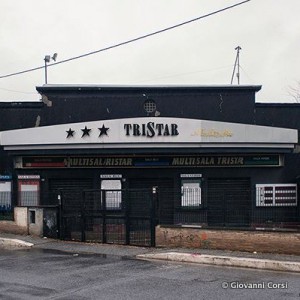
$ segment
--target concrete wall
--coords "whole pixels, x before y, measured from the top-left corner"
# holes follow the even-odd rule
[[[14,220],[17,226],[24,227],[24,228],[28,228],[28,208],[26,207],[15,207],[14,210]]]
[[[7,233],[19,234],[23,235],[24,234],[28,234],[28,215],[27,208],[25,207],[15,207],[14,212],[14,220],[16,221],[0,221],[0,232]]]
[[[0,221],[0,232],[10,233],[15,234],[28,234],[32,235],[43,236],[43,231],[44,227],[43,220],[44,216],[43,209],[41,208],[16,207],[15,207],[14,210],[14,221]],[[33,217],[32,213],[34,213],[34,220]]]
[[[27,227],[23,227],[19,226],[13,221],[0,221],[0,233],[8,233],[24,235],[28,234],[28,230]]]
[[[156,226],[156,247],[181,247],[207,249],[220,249],[224,250],[256,252],[289,254],[300,255],[300,233],[286,232],[265,232],[249,231],[227,230],[211,230],[190,228],[168,227],[164,227]]]
[[[30,235],[43,236],[43,209],[41,208],[29,208],[28,211],[28,231]],[[34,214],[34,221],[33,219],[33,215],[31,214]]]
[[[50,87],[37,87],[47,105],[40,111],[40,126],[48,125],[111,119],[141,117],[159,115],[162,117],[179,117],[222,121],[253,124],[254,120],[255,102],[255,93],[260,87],[233,86],[207,87],[170,87],[166,88],[162,87],[130,87],[126,88],[106,87],[97,88],[71,87],[64,87],[58,88],[54,86]],[[157,110],[150,114],[145,111],[144,106],[144,102],[148,99],[155,101]]]

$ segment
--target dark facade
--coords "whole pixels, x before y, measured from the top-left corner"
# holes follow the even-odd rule
[[[294,128],[299,130],[300,126],[299,111],[300,113],[300,104],[296,103],[284,103],[286,104],[281,103],[277,104],[273,103],[256,103],[255,108],[255,116],[257,124],[269,126],[283,127],[290,128]]]
[[[164,117],[180,117],[240,123],[255,124],[255,92],[261,88],[257,86],[235,88],[229,87],[159,87],[121,87],[65,86],[54,88],[50,86],[37,87],[38,92],[43,93],[43,102],[24,102],[0,103],[1,130],[31,127],[35,126],[38,121],[38,126],[43,126],[67,123],[109,119],[152,116],[156,113]],[[147,99],[154,100],[158,109],[152,113],[147,113],[144,108],[144,103]]]
[[[12,144],[7,133],[1,135],[1,157],[0,174],[11,176],[13,195],[12,202],[16,205],[26,205],[20,195],[21,189],[38,192],[38,197],[27,205],[53,205],[57,203],[57,191],[139,189],[150,189],[156,187],[160,197],[157,201],[157,223],[163,225],[235,226],[244,227],[266,226],[266,222],[282,223],[299,228],[299,205],[297,196],[299,171],[299,154],[295,152],[297,141],[293,129],[300,130],[300,106],[292,104],[255,104],[255,93],[260,90],[260,86],[155,86],[151,87],[119,86],[79,86],[47,85],[36,88],[43,99],[37,103],[0,103],[1,131],[11,130]],[[28,142],[18,139],[19,128],[29,129],[21,132],[28,135]],[[53,140],[49,141],[46,136],[52,134],[47,128],[53,124]],[[35,132],[40,136],[40,142],[30,141]],[[26,187],[25,180],[33,183],[33,187]],[[63,141],[54,141],[62,133]],[[94,134],[96,142],[87,142]],[[112,201],[122,201],[115,195]],[[114,139],[117,129],[120,135]],[[240,135],[242,140],[236,140]]]

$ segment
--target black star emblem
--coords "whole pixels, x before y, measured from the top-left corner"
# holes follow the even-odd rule
[[[81,129],[83,133],[82,136],[82,138],[87,135],[88,137],[90,134],[91,129],[88,129],[86,125],[84,129]]]
[[[107,132],[109,129],[110,128],[106,128],[104,124],[103,125],[101,128],[98,128],[100,132],[99,137],[103,135],[108,135]]]
[[[74,136],[74,132],[76,132],[70,128],[67,132],[66,130],[67,134],[67,138],[72,137]]]

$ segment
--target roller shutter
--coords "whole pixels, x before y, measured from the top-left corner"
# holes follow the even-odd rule
[[[251,209],[251,200],[250,179],[208,179],[208,203],[207,201],[208,209],[208,224],[211,226],[246,226],[249,224]]]

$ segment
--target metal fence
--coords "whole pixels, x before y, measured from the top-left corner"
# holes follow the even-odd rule
[[[13,220],[13,215],[12,198],[12,192],[8,191],[0,191],[0,220]]]
[[[155,225],[154,208],[153,204],[154,199],[151,191],[147,190],[86,190],[75,192],[61,192],[60,223],[60,236],[64,239],[95,242],[123,244],[146,246],[155,246]]]
[[[239,228],[257,230],[267,229],[278,230],[300,230],[300,211],[298,199],[293,192],[283,192],[269,196],[257,189],[251,190],[234,190],[228,191],[213,189],[204,194],[203,190],[199,197],[199,190],[190,189],[189,191],[182,191],[181,194],[174,193],[173,197],[174,201],[174,225],[194,225],[206,228]],[[164,199],[160,197],[159,199],[162,203]]]
[[[162,189],[153,191],[148,189],[106,190],[89,190],[74,192],[61,192],[62,201],[60,217],[60,237],[65,239],[106,243],[127,244],[145,246],[153,246],[155,242],[155,225],[195,226],[203,228],[226,229],[261,230],[300,231],[300,210],[297,198],[292,192],[285,193],[281,192],[280,197],[273,194],[274,200],[270,202],[270,196],[257,189],[237,189],[225,190],[221,189],[203,190],[191,188],[176,192]]]
[[[138,245],[153,245],[155,224],[165,225],[194,226],[205,228],[220,228],[224,229],[235,228],[251,230],[260,230],[265,229],[287,231],[300,231],[300,208],[296,187],[292,185],[279,185],[267,186],[257,185],[255,189],[244,189],[231,187],[226,189],[216,188],[183,188],[177,192],[172,189],[159,189],[154,191],[149,189],[105,190],[54,191],[50,193],[44,193],[38,196],[26,194],[18,195],[25,202],[19,203],[25,206],[58,205],[58,194],[61,193],[62,204],[60,210],[58,226],[61,238],[79,240]],[[13,220],[12,192],[0,192],[0,220]],[[38,198],[41,202],[36,205]]]

